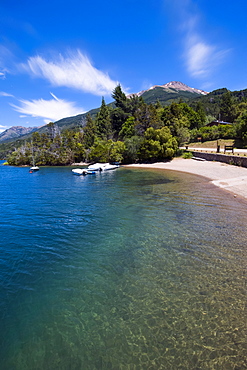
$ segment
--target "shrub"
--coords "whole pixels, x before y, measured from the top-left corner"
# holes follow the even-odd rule
[[[193,156],[194,155],[190,152],[184,152],[182,156],[184,159],[191,159]]]

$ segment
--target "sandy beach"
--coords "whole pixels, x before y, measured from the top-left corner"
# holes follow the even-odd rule
[[[242,197],[247,199],[247,168],[230,165],[219,162],[206,161],[202,161],[191,159],[176,158],[169,162],[159,162],[151,164],[132,164],[127,167],[162,169],[189,173],[201,176],[208,178],[211,183],[234,194],[235,197]]]

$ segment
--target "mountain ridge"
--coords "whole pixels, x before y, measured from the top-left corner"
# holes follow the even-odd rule
[[[172,81],[162,85],[154,85],[151,87],[145,90],[143,90],[137,93],[131,94],[129,96],[133,95],[137,96],[141,96],[147,92],[153,90],[157,88],[161,88],[170,92],[174,92],[185,91],[197,94],[206,95],[209,93],[205,91],[195,88],[190,87],[187,85],[179,81]]]
[[[20,137],[24,135],[26,135],[37,130],[40,127],[29,127],[17,126],[13,126],[8,129],[4,131],[0,134],[0,142],[6,142],[14,139],[18,139]]]

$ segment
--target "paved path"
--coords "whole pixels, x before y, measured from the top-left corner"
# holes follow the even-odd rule
[[[188,150],[192,151],[207,152],[215,152],[216,154],[217,150],[216,148],[204,148],[192,147],[188,146]],[[235,149],[234,147],[234,153],[239,153],[246,154],[247,156],[247,149]],[[224,147],[221,147],[219,152],[224,154]],[[185,147],[181,147],[181,149],[186,149]],[[229,151],[227,151],[227,153],[232,153]]]

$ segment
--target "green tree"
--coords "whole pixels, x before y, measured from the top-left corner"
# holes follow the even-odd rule
[[[116,109],[112,109],[110,113],[113,133],[113,137],[117,140],[119,136],[119,132],[121,131],[123,125],[126,121],[130,115],[129,113],[125,113],[121,108],[114,108]]]
[[[106,140],[110,139],[112,136],[112,128],[110,114],[110,110],[108,106],[106,104],[104,98],[102,98],[102,102],[99,113],[97,115],[95,123],[96,123],[97,134],[101,139]]]
[[[236,121],[236,137],[242,141],[242,145],[245,146],[247,145],[247,109],[246,111],[242,112]]]
[[[172,135],[177,137],[178,144],[180,145],[190,141],[190,130],[194,130],[199,128],[205,121],[203,122],[204,117],[203,113],[196,112],[187,104],[183,102],[181,103],[177,103],[173,102],[170,106],[164,108],[161,114],[161,118],[164,125],[170,128]],[[198,104],[198,110],[200,110],[200,106]]]
[[[38,147],[37,148],[42,146],[42,141],[40,133],[36,132],[34,132],[33,134],[32,132],[32,137],[31,141],[32,141],[34,147]]]
[[[235,118],[236,114],[235,106],[234,105],[234,101],[230,91],[226,91],[222,96],[220,102],[220,120],[228,122],[233,122]]]
[[[161,118],[165,126],[167,126],[170,128],[173,135],[177,135],[177,129],[181,127],[181,126],[186,127],[189,129],[198,128],[202,123],[200,115],[196,112],[187,104],[182,102],[183,103],[177,103],[173,102],[170,106],[164,107],[163,111],[161,114]]]
[[[163,124],[160,116],[158,113],[158,111],[152,104],[148,105],[147,104],[143,102],[138,108],[135,112],[134,116],[136,121],[135,126],[136,131],[138,135],[143,136],[145,131],[150,127],[157,129],[164,125]]]
[[[136,162],[139,158],[138,154],[139,152],[139,150],[143,141],[143,137],[141,137],[136,135],[129,138],[126,138],[124,142],[125,146],[125,149],[123,157],[124,157],[124,162],[127,163],[132,163]]]
[[[60,130],[57,124],[53,122],[51,122],[47,125],[48,133],[48,134],[51,140],[53,140],[56,136],[60,135]]]
[[[109,149],[109,162],[122,162],[123,158],[123,155],[125,151],[125,146],[124,142],[120,141],[113,142],[112,140],[108,141]]]
[[[122,90],[120,83],[114,90],[112,94],[112,98],[115,100],[115,104],[117,108],[121,108],[123,112],[128,113],[129,113],[128,103],[128,99],[125,94]]]
[[[197,102],[196,106],[195,111],[198,115],[198,117],[199,119],[197,124],[193,127],[191,127],[191,129],[195,128],[199,128],[203,126],[205,124],[206,120],[206,115],[205,110],[203,106],[202,102]]]
[[[202,107],[198,102],[197,107],[197,108],[199,112],[194,111],[189,105],[185,103],[181,103],[180,105],[181,111],[181,115],[187,118],[187,119],[189,123],[189,129],[198,128],[202,126],[205,122],[205,116],[204,111]],[[200,111],[200,115],[199,113]]]
[[[88,113],[86,117],[86,124],[83,129],[83,141],[86,149],[90,148],[94,143],[96,135],[96,125],[92,118],[90,114]]]
[[[191,132],[188,128],[181,125],[181,126],[178,127],[177,132],[177,140],[179,145],[185,144],[190,142],[191,135],[190,132]]]
[[[134,115],[145,103],[142,97],[140,95],[140,97],[136,95],[132,95],[128,97],[128,110],[129,114]]]
[[[128,138],[129,138],[135,135],[135,118],[132,116],[130,116],[125,122],[122,126],[121,131],[119,133],[119,137],[123,139]]]
[[[139,151],[139,155],[141,160],[150,160],[165,159],[172,158],[176,152],[178,147],[177,140],[172,136],[170,131],[168,127],[164,127],[160,129],[155,130],[155,129],[151,127],[146,130],[143,141],[140,147]]]
[[[123,91],[120,85],[118,85],[114,90],[112,94],[112,96],[115,100],[115,104],[117,108],[120,108],[123,112],[127,114],[134,115],[134,114],[137,110],[144,102],[142,98],[134,94],[127,97]]]

